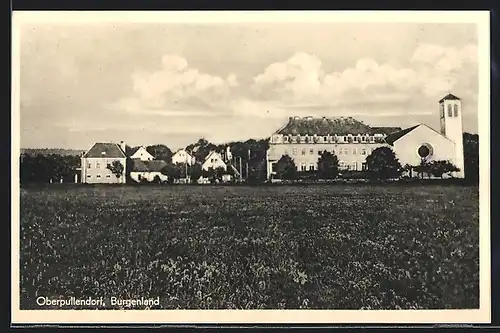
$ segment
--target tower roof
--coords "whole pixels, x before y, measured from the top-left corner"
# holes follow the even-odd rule
[[[441,103],[446,100],[459,100],[461,99],[456,96],[450,93],[449,94],[442,98],[439,102],[440,103]]]

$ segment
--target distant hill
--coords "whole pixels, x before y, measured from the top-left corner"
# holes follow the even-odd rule
[[[79,156],[86,151],[84,150],[73,149],[51,148],[39,148],[41,149],[33,148],[21,148],[21,154],[37,155],[38,154],[45,155],[56,154],[64,156]]]

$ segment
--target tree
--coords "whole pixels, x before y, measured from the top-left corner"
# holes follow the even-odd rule
[[[170,163],[171,162],[173,153],[172,152],[166,145],[161,144],[157,144],[155,145],[151,145],[146,147],[146,150],[158,160],[162,160],[168,163]]]
[[[293,159],[288,155],[283,155],[280,159],[276,164],[276,174],[278,178],[285,180],[292,180],[296,179],[297,173],[297,169]]]
[[[196,182],[202,175],[202,169],[201,164],[197,163],[195,163],[189,167],[189,174],[192,182]]]
[[[227,171],[222,167],[217,167],[215,170],[214,175],[215,173],[215,177],[218,181],[222,181],[223,175],[227,174]]]
[[[216,172],[214,168],[212,167],[211,167],[206,170],[202,170],[202,176],[205,178],[209,179],[211,183],[215,183],[217,178],[216,176]]]
[[[412,177],[412,172],[414,169],[415,168],[411,165],[407,163],[407,164],[404,165],[402,169],[407,173],[406,177]]]
[[[114,161],[106,167],[117,177],[118,180],[122,176],[124,171],[124,167],[122,163],[121,162],[117,160],[118,161]]]
[[[460,171],[459,168],[454,165],[450,162],[445,160],[440,160],[436,161],[433,161],[428,164],[428,167],[429,171],[433,176],[443,178],[444,173],[445,174],[451,174],[452,172],[456,172]]]
[[[160,171],[162,174],[168,177],[168,181],[169,183],[173,183],[176,179],[180,179],[182,174],[180,173],[182,172],[180,168],[176,165],[171,163],[169,163],[163,167]]]
[[[374,150],[366,159],[366,164],[368,169],[372,174],[375,178],[382,179],[397,178],[401,175],[402,169],[401,165],[395,154],[391,148],[387,147],[379,147]]]
[[[216,146],[205,139],[201,138],[195,144],[191,144],[186,147],[186,151],[193,155],[196,159],[197,161],[202,162],[203,162],[210,152],[216,149]]]
[[[420,175],[420,178],[424,178],[424,174],[429,175],[430,173],[430,166],[429,162],[424,159],[421,159],[421,163],[418,165],[413,167],[413,171],[414,169],[416,173]]]
[[[333,179],[338,176],[339,166],[339,162],[337,156],[327,151],[323,151],[318,161],[318,175],[320,179]]]
[[[153,178],[153,183],[155,183],[160,184],[161,182],[161,177],[160,179],[159,175],[155,175],[154,180]]]
[[[479,178],[479,138],[477,134],[466,133],[463,134],[464,161],[464,172],[466,180],[472,182],[478,182]]]

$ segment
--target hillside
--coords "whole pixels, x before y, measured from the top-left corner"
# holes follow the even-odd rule
[[[80,156],[85,150],[70,149],[56,148],[39,148],[41,149],[33,148],[21,148],[21,154],[26,154],[35,155],[40,154],[45,155],[56,154],[64,156]]]

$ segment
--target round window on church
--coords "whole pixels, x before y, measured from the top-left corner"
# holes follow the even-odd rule
[[[422,158],[426,158],[432,155],[432,147],[428,144],[422,144],[418,149],[418,155]]]

